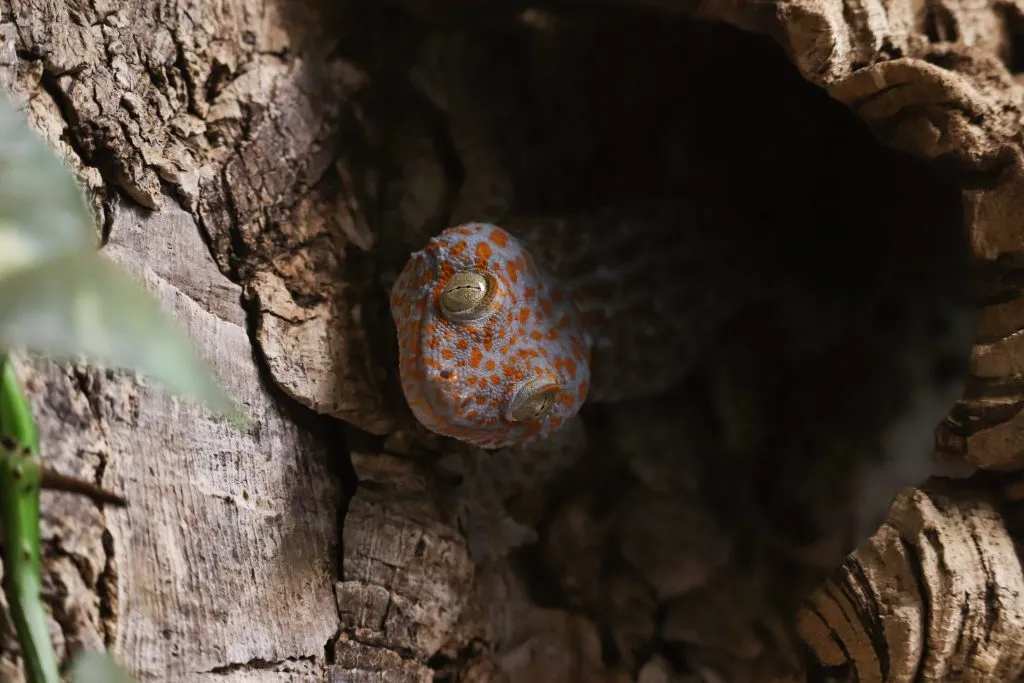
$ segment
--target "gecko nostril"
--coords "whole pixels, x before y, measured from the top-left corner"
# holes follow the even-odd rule
[[[439,371],[439,378],[447,380],[451,379],[453,375],[453,371],[449,368],[446,368]]]

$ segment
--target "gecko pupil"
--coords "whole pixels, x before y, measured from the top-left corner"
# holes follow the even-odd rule
[[[480,317],[487,309],[493,296],[494,288],[492,279],[486,274],[476,271],[462,271],[455,273],[442,291],[440,299],[441,308],[445,315],[453,320],[460,321],[473,320]]]

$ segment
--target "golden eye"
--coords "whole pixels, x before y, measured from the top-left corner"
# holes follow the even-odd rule
[[[480,271],[467,270],[455,273],[443,289],[440,296],[440,307],[445,316],[454,321],[471,321],[482,317],[487,311],[495,293],[496,287],[492,277]]]
[[[541,386],[526,386],[517,391],[510,404],[506,413],[507,419],[512,422],[533,422],[541,419],[551,411],[555,404],[559,390],[559,385],[545,384]]]

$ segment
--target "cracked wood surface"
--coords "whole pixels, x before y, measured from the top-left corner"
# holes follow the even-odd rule
[[[125,511],[98,511],[82,500],[48,494],[44,530],[50,573],[46,593],[66,647],[113,647],[141,680],[306,680],[324,669],[324,649],[339,628],[332,592],[339,489],[327,472],[333,451],[322,429],[296,426],[293,417],[268,397],[252,358],[238,289],[217,272],[188,213],[169,208],[152,215],[113,202],[107,252],[145,282],[185,324],[232,393],[258,422],[250,433],[242,433],[153,387],[119,375],[78,367],[65,370],[50,364],[23,365],[21,371],[33,396],[48,459],[58,467],[128,494],[132,505]],[[52,571],[66,564],[79,570],[71,575]],[[184,291],[200,285],[204,296],[192,298]]]
[[[462,219],[499,219],[517,207],[583,206],[593,191],[671,192],[674,183],[687,182],[685,126],[708,125],[715,108],[649,107],[638,120],[613,104],[666,86],[641,50],[588,52],[598,15],[546,13],[496,1],[490,19],[456,1],[400,0],[411,15],[324,2],[155,0],[132,4],[8,0],[0,11],[0,78],[82,180],[108,238],[107,252],[142,278],[181,319],[254,421],[243,435],[147,385],[115,373],[26,362],[20,366],[39,412],[47,455],[58,469],[99,481],[131,498],[128,511],[99,511],[82,501],[46,494],[46,587],[59,654],[107,644],[144,681],[429,681],[714,681],[764,656],[764,645],[739,625],[743,604],[757,600],[764,576],[736,567],[734,538],[692,491],[698,431],[680,440],[673,424],[641,406],[611,415],[593,440],[611,455],[487,508],[487,524],[535,545],[493,565],[473,565],[460,506],[479,462],[416,426],[394,383],[394,347],[384,292],[408,253],[442,225]],[[1013,68],[1022,12],[1016,3],[833,3],[815,0],[750,3],[645,1],[655,11],[720,19],[775,39],[803,77],[858,113],[882,143],[926,160],[958,185],[976,264],[980,325],[967,393],[938,433],[939,454],[948,462],[1001,471],[1021,468],[1018,339],[1020,335],[1020,121],[1024,108]],[[794,627],[818,665],[846,681],[912,681],[919,671],[996,683],[1019,675],[1024,614],[1020,562],[1010,535],[1020,499],[976,477],[957,483],[935,480],[900,494],[883,525],[806,604]],[[693,64],[670,75],[699,104],[709,82],[693,76],[721,57],[713,42],[686,28]],[[736,82],[732,106],[753,102],[744,130],[756,130],[770,93]],[[19,680],[9,620],[0,625],[0,680]],[[709,187],[727,180],[709,163],[698,167]],[[609,98],[621,72],[635,88]],[[606,157],[590,154],[598,137],[613,147]],[[736,40],[751,65],[764,55]],[[361,487],[349,494],[348,456]],[[817,680],[814,671],[774,680]],[[608,13],[625,2],[592,3]],[[653,639],[670,647],[651,655]],[[633,136],[601,135],[620,127]],[[587,108],[596,92],[605,105]]]
[[[60,656],[79,648],[111,647],[141,681],[305,681],[325,677],[327,650],[340,627],[333,592],[337,556],[339,489],[332,462],[343,456],[338,431],[318,420],[305,419],[268,387],[253,354],[241,289],[219,270],[197,224],[194,206],[201,179],[219,175],[217,154],[232,155],[232,113],[263,100],[260,59],[273,65],[285,29],[267,14],[272,8],[237,6],[212,10],[207,3],[140,7],[13,2],[3,10],[5,50],[2,73],[38,131],[63,154],[85,185],[106,235],[106,253],[137,275],[182,322],[254,422],[251,432],[241,433],[192,405],[170,397],[150,384],[86,367],[63,368],[39,362],[19,366],[38,413],[46,457],[58,469],[96,480],[127,495],[132,505],[125,511],[99,511],[83,500],[48,494],[44,498],[46,593]],[[0,680],[21,680],[9,621],[3,630]],[[245,102],[216,94],[241,82]],[[245,87],[246,72],[257,78]]]

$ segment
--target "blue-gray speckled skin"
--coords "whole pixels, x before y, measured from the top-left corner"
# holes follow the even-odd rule
[[[447,229],[411,256],[392,289],[390,304],[398,332],[401,384],[415,417],[430,430],[484,448],[497,448],[545,437],[574,416],[587,397],[590,379],[590,342],[571,294],[544,266],[536,262],[523,243],[497,225],[472,223]],[[439,303],[443,290],[455,274],[466,270],[487,274],[494,290],[484,316],[470,321],[451,319],[444,314]],[[518,397],[541,388],[553,388],[558,393],[549,412],[534,420],[514,421],[508,414]]]

